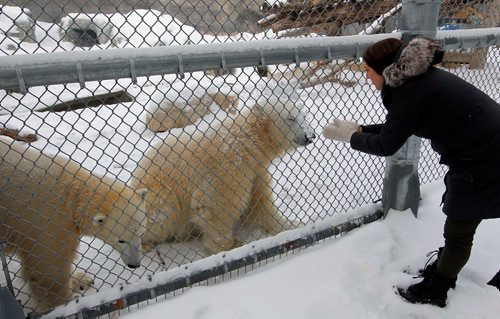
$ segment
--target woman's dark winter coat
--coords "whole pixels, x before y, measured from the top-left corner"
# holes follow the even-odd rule
[[[382,90],[382,101],[387,110],[386,123],[363,126],[363,132],[355,132],[351,138],[351,145],[354,149],[371,154],[382,156],[393,155],[412,134],[430,140],[433,149],[441,155],[441,163],[449,166],[449,170],[445,178],[446,192],[443,198],[444,203],[443,210],[447,216],[457,219],[483,219],[500,217],[500,105],[474,86],[452,74],[432,66],[440,49],[435,42],[421,37],[413,40],[403,49],[399,58],[384,70],[384,86]]]

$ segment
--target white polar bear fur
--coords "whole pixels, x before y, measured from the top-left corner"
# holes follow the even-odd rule
[[[281,216],[274,204],[272,188],[272,176],[267,172],[272,160],[311,142],[315,137],[314,131],[306,120],[302,109],[290,101],[282,102],[275,98],[270,98],[233,118],[229,118],[209,133],[198,132],[193,135],[185,132],[178,136],[171,135],[148,150],[132,174],[131,185],[135,188],[145,188],[149,190],[146,196],[147,230],[143,243],[145,250],[163,241],[176,240],[186,240],[201,233],[202,244],[212,253],[230,249],[240,244],[235,238],[235,227],[239,225],[246,226],[257,226],[269,234],[275,234],[292,226],[289,222]]]
[[[143,201],[145,194],[143,190],[137,192],[123,183],[112,178],[96,176],[70,159],[60,156],[48,156],[36,149],[6,137],[0,137],[0,217],[0,238],[7,240],[7,253],[18,255],[22,263],[21,274],[29,285],[33,297],[39,304],[37,310],[42,311],[58,305],[70,300],[75,285],[80,285],[79,280],[91,282],[86,276],[73,272],[72,265],[75,259],[80,239],[83,235],[95,236],[119,251],[125,264],[131,267],[138,267],[142,258],[141,243],[146,224]]]

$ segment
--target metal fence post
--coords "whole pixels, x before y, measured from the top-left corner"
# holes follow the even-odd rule
[[[404,210],[410,208],[415,216],[417,216],[420,193],[418,171],[418,167],[421,139],[415,136],[411,136],[397,153],[391,156],[386,158],[385,174],[383,184],[383,194],[382,198],[384,214],[388,213],[389,209]]]
[[[403,41],[407,42],[412,38],[419,35],[431,38],[435,38],[437,30],[440,6],[442,1],[440,0],[402,0],[402,9],[400,23],[400,28],[403,35]]]
[[[0,259],[2,266],[2,268],[9,291],[14,295],[14,292],[12,283],[8,269],[8,265],[5,254],[6,245],[7,245],[6,241],[2,239],[0,239]]]
[[[5,241],[0,240],[0,257],[6,281],[7,281],[7,287],[0,287],[0,319],[20,319],[24,318],[24,314],[20,303],[16,300],[12,284],[9,273],[8,274],[7,264],[4,252],[6,245]],[[1,222],[0,225],[1,228]]]
[[[25,318],[21,305],[6,287],[0,287],[0,319],[21,319]]]
[[[420,198],[420,193],[418,173],[418,167],[421,139],[412,135],[399,151],[394,155],[387,158],[383,186],[383,194],[382,198],[385,215],[390,209],[403,210],[410,208],[416,218],[418,211],[418,205]],[[437,25],[441,0],[401,0],[403,4],[400,23],[402,34],[402,39],[404,43],[409,42],[414,36],[423,36],[431,38],[435,38],[437,30]]]

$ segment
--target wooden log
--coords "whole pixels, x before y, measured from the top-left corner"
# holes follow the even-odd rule
[[[304,5],[300,3],[290,4],[283,4],[279,3],[269,7],[263,8],[261,11],[267,15],[268,14],[274,14],[290,12],[294,11],[299,12],[303,9],[304,9]]]
[[[341,21],[333,21],[335,22],[322,23],[317,25],[301,27],[299,28],[284,30],[279,34],[277,38],[295,37],[300,36],[307,35],[313,33],[322,35],[335,36],[340,34],[342,23]]]
[[[322,61],[316,64],[312,69],[307,72],[304,72],[303,76],[299,79],[301,88],[306,88],[314,86],[320,84],[328,83],[329,82],[338,83],[343,86],[348,87],[353,87],[358,82],[354,81],[347,81],[339,79],[338,75],[341,70],[348,69],[352,69],[351,67],[353,64],[357,66],[352,59],[348,59],[339,64],[332,65],[326,61]],[[324,70],[327,68],[331,68],[329,74],[325,76],[319,77],[314,76],[318,70],[322,69]]]
[[[80,98],[70,101],[65,101],[61,103],[55,105],[42,108],[35,110],[41,112],[55,112],[72,111],[77,109],[81,109],[91,107],[96,107],[101,105],[105,105],[121,103],[130,102],[135,101],[125,90],[107,93]]]
[[[358,81],[347,81],[339,79],[336,74],[328,74],[330,75],[324,77],[312,79],[306,82],[300,83],[300,88],[303,88],[301,89],[312,87],[320,84],[329,83],[327,82],[338,83],[345,87],[352,87],[356,85]]]
[[[471,52],[464,52],[453,50],[455,51],[449,51],[444,53],[444,55],[442,65],[447,68],[454,68],[462,64],[469,64],[471,59]]]
[[[263,29],[270,27],[273,23],[277,22],[279,19],[278,15],[274,14],[269,15],[259,20],[257,23],[258,26]]]
[[[305,71],[304,72],[302,76],[301,76],[299,80],[300,82],[304,82],[311,78],[315,75],[318,70],[325,68],[329,66],[330,62],[325,60],[319,60],[321,61],[313,62],[311,67]]]
[[[373,21],[370,26],[366,27],[363,31],[358,34],[360,35],[364,35],[378,33],[385,25],[387,19],[401,11],[402,7],[402,3],[401,3],[391,9],[386,13],[385,13],[378,18]]]
[[[484,28],[488,28],[495,27],[500,20],[500,0],[494,0],[489,3],[488,11],[484,13],[484,17],[481,27]],[[471,60],[469,66],[470,69],[484,69],[487,61],[488,52],[489,48],[475,48],[473,50]]]
[[[390,10],[398,4],[398,1],[392,0],[384,0],[377,6],[366,5],[362,6],[348,2],[334,5],[329,5],[322,7],[316,7],[311,10],[299,12],[297,16],[287,16],[272,24],[272,29],[275,33],[283,30],[299,28],[337,21],[340,21],[344,24],[348,24],[356,22],[361,23],[367,22],[387,13]]]
[[[381,0],[370,2],[349,1],[341,0],[310,0],[270,6],[266,8],[265,14],[276,14],[276,18],[268,22],[262,21],[262,27],[268,28],[270,26],[275,33],[291,29],[285,36],[291,36],[288,34],[305,34],[308,27],[341,21],[343,25],[354,23],[370,23],[387,13],[400,4],[400,0]],[[454,16],[458,17],[466,12],[479,12],[475,9],[470,9],[474,5],[487,2],[496,3],[500,0],[443,0],[441,8],[440,16],[453,18]],[[490,5],[493,9],[488,11],[488,14],[493,15],[493,21],[499,21],[498,15],[495,11],[496,5]],[[321,29],[324,27],[319,27],[315,29],[311,28],[311,33]]]
[[[263,18],[257,22],[258,26],[261,28],[266,28],[270,26],[274,23],[279,21],[283,19],[292,18],[297,15],[292,14],[282,13],[273,13]]]
[[[277,32],[283,30],[295,28],[302,28],[308,26],[313,26],[334,21],[345,21],[342,19],[338,19],[339,16],[338,13],[330,11],[324,11],[320,12],[314,11],[316,12],[301,12],[298,17],[288,17],[277,22],[272,25],[272,31]]]
[[[33,142],[37,140],[37,136],[34,134],[24,134],[26,135],[19,134],[19,130],[16,129],[0,128],[0,135],[4,135],[10,137],[15,140],[29,143]]]

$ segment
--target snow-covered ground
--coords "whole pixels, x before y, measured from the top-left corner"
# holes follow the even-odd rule
[[[232,35],[224,35],[214,36],[200,33],[190,26],[182,24],[180,21],[169,15],[163,14],[156,10],[137,10],[124,14],[117,13],[111,14],[90,14],[70,13],[62,18],[60,22],[56,24],[37,21],[33,21],[29,10],[16,7],[0,5],[0,55],[66,51],[97,50],[109,48],[130,48],[211,43],[218,43],[273,38],[274,34],[270,31],[255,34],[245,33],[239,33]],[[71,41],[71,36],[65,36],[70,29],[86,29],[95,32],[98,44],[90,47],[77,47]],[[21,41],[13,34],[21,34],[21,29],[28,30],[34,25],[35,29],[33,36],[37,41]]]
[[[326,240],[314,246],[266,265],[245,275],[230,279],[216,285],[195,287],[159,303],[134,309],[131,313],[121,315],[125,319],[167,318],[198,319],[273,319],[277,318],[296,319],[325,319],[329,318],[344,319],[399,319],[403,318],[426,319],[497,319],[500,312],[500,291],[486,284],[500,268],[500,220],[486,220],[478,227],[471,258],[459,276],[456,288],[448,292],[448,305],[444,308],[427,305],[416,305],[405,302],[394,291],[394,286],[407,286],[420,280],[412,278],[416,271],[425,265],[427,253],[443,245],[442,230],[445,218],[439,206],[444,186],[440,180],[422,187],[422,199],[417,219],[410,211],[390,211],[386,219],[372,223],[339,238]]]
[[[287,258],[217,287],[195,288],[185,295],[166,302],[167,307],[180,307],[166,310],[159,305],[129,315],[146,317],[149,311],[176,313],[179,318],[282,318],[322,318],[328,316],[350,318],[464,318],[475,309],[471,306],[466,313],[464,302],[457,303],[454,314],[464,313],[464,317],[438,316],[444,312],[402,304],[392,293],[391,285],[409,283],[409,277],[401,272],[407,264],[416,267],[424,262],[425,253],[441,244],[442,215],[435,198],[443,192],[440,184],[433,184],[426,187],[419,219],[415,220],[407,212],[390,214],[388,219],[360,229],[342,239],[327,241],[292,257]],[[214,77],[197,72],[180,79],[174,75],[142,77],[135,84],[129,79],[88,82],[83,89],[77,84],[30,88],[28,94],[0,92],[0,126],[36,134],[39,139],[31,145],[50,154],[60,153],[70,157],[97,174],[107,174],[128,182],[131,173],[147,148],[169,134],[179,134],[183,129],[174,129],[167,133],[155,134],[147,129],[143,120],[145,111],[154,107],[151,97],[161,91],[170,101],[204,93],[219,92],[237,95],[239,107],[250,106],[262,95],[276,93],[281,84],[258,76],[253,68],[245,68],[228,75]],[[310,223],[326,220],[334,222],[359,215],[358,207],[364,207],[380,197],[384,159],[355,152],[345,145],[319,138],[313,144],[275,162],[271,169],[275,182],[276,203],[283,215]],[[199,260],[205,256],[198,242],[166,244],[146,255],[141,268],[132,272],[122,265],[118,254],[108,246],[90,238],[85,238],[80,248],[77,266],[90,272],[95,277],[95,285],[85,295],[90,295],[127,282],[132,283],[151,274]],[[296,89],[296,99],[309,111],[309,118],[318,135],[333,116],[366,123],[381,122],[385,113],[378,94],[369,86],[362,72],[347,70],[341,74],[342,79],[358,81],[354,87],[344,87],[332,82],[305,89]],[[232,38],[203,38],[193,30],[179,24],[172,18],[145,11],[139,11],[127,18],[98,16],[102,19],[128,23],[122,31],[119,47],[137,47],[150,45],[157,41],[167,44],[178,44],[265,38],[265,35],[239,35]],[[464,280],[452,294],[475,301],[481,310],[494,312],[500,309],[482,305],[497,296],[483,285],[500,264],[493,253],[500,248],[493,243],[494,231],[484,231],[485,240],[478,237],[477,250],[464,274]],[[69,42],[61,42],[60,26],[35,21],[37,43],[14,43],[2,41],[0,48],[9,55],[17,45],[19,53],[48,52],[79,49]],[[60,102],[117,90],[125,90],[135,101],[61,113],[35,111]],[[490,53],[486,70],[472,70],[462,67],[453,71],[498,98],[498,84],[490,75],[498,73],[500,58],[498,48]],[[437,164],[437,158],[427,146],[421,166],[422,181],[426,182],[442,176],[444,169]],[[134,42],[152,28],[140,18],[146,14],[171,23],[166,33],[149,34],[148,43]],[[212,113],[185,130],[205,130],[228,115],[213,104]],[[285,78],[295,71],[295,66],[277,66],[269,68],[274,78]],[[19,277],[15,275],[14,285],[25,303],[29,293]],[[19,263],[11,258],[8,269],[16,275],[19,270]],[[259,234],[251,234],[243,241],[248,242],[260,238]],[[89,48],[95,50],[110,47],[111,42]],[[489,222],[479,228],[489,229],[496,222]],[[470,290],[474,296],[460,295]],[[480,241],[489,249],[481,250]]]

